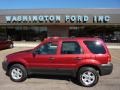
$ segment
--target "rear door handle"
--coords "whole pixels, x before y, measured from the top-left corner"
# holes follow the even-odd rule
[[[52,57],[49,57],[49,60],[54,60],[56,58]]]
[[[75,60],[82,60],[84,58],[78,57],[76,57]]]

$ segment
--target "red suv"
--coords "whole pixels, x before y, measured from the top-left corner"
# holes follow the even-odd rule
[[[7,56],[6,55],[6,59],[2,64],[4,69],[13,81],[18,82],[24,81],[27,77],[28,75],[35,74],[63,75],[67,75],[71,76],[76,77],[76,78],[80,84],[86,87],[94,86],[98,81],[99,79],[99,74],[100,76],[105,75],[107,75],[111,73],[113,69],[113,66],[111,62],[111,56],[106,46],[102,40],[97,38],[66,38],[52,37],[54,38],[49,38],[45,40],[39,45],[33,49],[19,52],[11,54]]]

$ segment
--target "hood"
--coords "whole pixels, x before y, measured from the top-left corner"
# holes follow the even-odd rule
[[[6,56],[7,59],[10,60],[8,59],[13,59],[21,57],[23,57],[23,58],[28,55],[31,54],[31,53],[33,49],[28,49],[30,50],[26,50],[13,53]]]

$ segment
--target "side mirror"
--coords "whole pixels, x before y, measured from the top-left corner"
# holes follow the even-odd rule
[[[41,53],[40,50],[34,50],[32,54],[33,54],[34,58],[36,55],[36,54],[40,54]]]

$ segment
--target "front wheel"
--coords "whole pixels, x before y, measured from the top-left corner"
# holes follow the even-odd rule
[[[90,67],[83,67],[79,70],[77,78],[79,83],[83,86],[87,87],[91,87],[97,84],[97,83],[99,79],[99,74],[98,73],[94,68]]]
[[[15,82],[21,82],[25,80],[26,80],[27,76],[27,74],[26,70],[24,66],[19,64],[14,64],[14,66],[13,64],[9,70],[9,75],[11,80]]]

